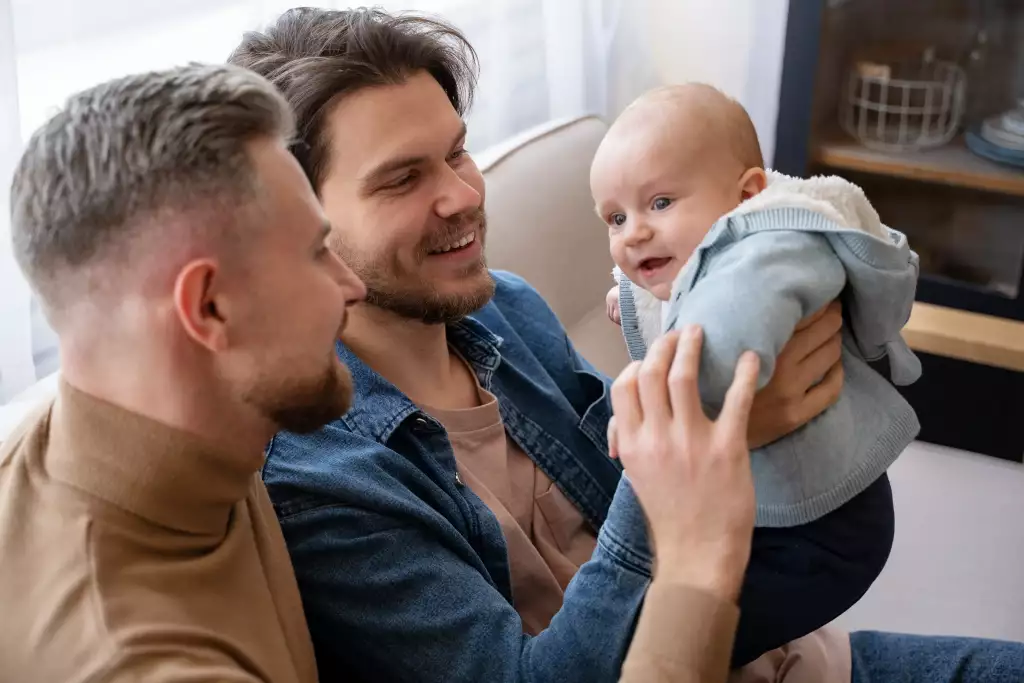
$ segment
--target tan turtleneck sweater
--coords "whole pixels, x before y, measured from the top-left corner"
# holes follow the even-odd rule
[[[94,681],[233,682],[314,683],[317,677],[313,651],[284,540],[259,474],[263,453],[223,453],[191,435],[98,400],[63,383],[56,400],[33,416],[0,447],[0,682],[35,683]]]

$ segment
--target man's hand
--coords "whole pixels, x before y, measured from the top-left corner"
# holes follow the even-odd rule
[[[783,437],[802,426],[834,404],[839,398],[844,378],[841,360],[841,343],[842,311],[838,301],[833,303],[801,322],[793,336],[778,356],[774,373],[770,381],[755,397],[748,429],[748,443],[751,449],[758,448]]]
[[[608,291],[606,298],[606,311],[609,319],[617,325],[621,325],[621,317],[619,305],[619,287],[617,286]]]
[[[609,445],[612,456],[619,457],[647,516],[657,557],[656,572],[660,578],[702,589],[730,602],[737,599],[750,552],[755,514],[754,491],[747,444],[747,424],[756,386],[759,359],[753,353],[745,354],[738,364],[735,377],[717,421],[711,422],[703,411],[697,383],[702,335],[699,328],[689,327],[682,336],[676,331],[663,336],[652,346],[644,361],[631,364],[612,385],[611,398],[615,415],[609,425]]]

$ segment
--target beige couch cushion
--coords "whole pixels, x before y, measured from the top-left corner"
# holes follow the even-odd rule
[[[519,273],[538,290],[559,317],[579,351],[603,372],[615,376],[629,360],[618,328],[605,317],[605,294],[613,284],[606,228],[595,214],[589,188],[589,166],[607,126],[597,117],[583,117],[543,125],[474,156],[486,179],[488,220],[487,253],[489,267]]]

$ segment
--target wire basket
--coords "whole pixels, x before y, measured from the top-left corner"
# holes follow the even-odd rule
[[[948,143],[956,134],[964,113],[965,74],[962,68],[953,63],[931,59],[927,56],[919,61],[897,65],[860,62],[851,70],[840,114],[840,122],[845,131],[869,148],[884,151],[909,151],[937,147]]]

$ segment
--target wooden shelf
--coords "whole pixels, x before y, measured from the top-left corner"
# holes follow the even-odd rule
[[[903,330],[903,337],[911,348],[923,352],[1011,370],[1024,372],[1024,322],[990,316],[918,302],[914,304],[910,320]]]
[[[857,171],[1001,193],[1024,198],[1024,170],[1017,170],[994,163],[972,154],[960,137],[944,147],[930,150],[911,152],[884,152],[868,149],[848,137],[842,138],[835,136],[818,146],[815,153],[815,161],[831,168]]]

